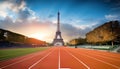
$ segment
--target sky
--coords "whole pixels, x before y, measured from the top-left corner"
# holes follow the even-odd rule
[[[108,22],[112,20],[116,20],[120,21],[120,0],[0,0],[0,28],[22,34],[26,36],[35,38],[49,42],[52,42],[55,37],[56,28],[57,20],[57,16],[58,10],[60,13],[60,26],[62,34],[62,36],[65,42],[67,42],[71,40],[72,39],[82,37],[80,38],[85,38],[85,34],[92,30],[98,26],[106,22]]]

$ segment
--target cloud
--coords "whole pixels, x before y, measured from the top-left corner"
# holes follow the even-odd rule
[[[65,36],[63,36],[65,40],[66,38],[66,41],[68,41],[72,39],[81,37],[84,38],[86,37],[85,34],[93,29],[89,27],[87,27],[83,29],[79,28],[81,27],[78,28],[74,26],[71,24],[62,24],[61,27],[62,34]]]
[[[42,40],[45,40],[49,42],[52,42],[53,38],[54,39],[56,31],[56,20],[40,20],[40,19],[33,10],[32,10],[28,7],[27,7],[25,2],[22,0],[15,0],[17,1],[11,0],[7,0],[9,1],[4,1],[4,2],[0,4],[0,6],[4,6],[1,8],[0,9],[0,13],[2,13],[4,14],[0,14],[1,17],[0,18],[0,28],[6,29],[14,32],[19,33],[24,35],[29,36],[36,34],[41,36],[44,35],[44,39],[40,39]],[[91,30],[92,30],[93,26],[97,24],[95,23],[94,23],[91,25],[80,25],[80,24],[85,21],[78,19],[71,19],[71,20],[67,22],[66,20],[64,23],[61,23],[61,29],[62,35],[65,41],[69,41],[71,39],[81,37],[85,37],[85,34]],[[49,15],[49,19],[50,18],[54,17],[54,15]],[[12,14],[16,15],[12,17],[9,15],[14,15]],[[111,16],[107,16],[108,19]],[[13,13],[9,14],[11,10],[11,12]],[[1,18],[2,16],[3,18],[2,20]]]
[[[17,1],[13,0],[6,0],[0,3],[0,5],[1,9],[0,7],[0,16],[5,17],[9,14],[9,13],[8,9],[9,10],[13,12],[18,13],[19,11],[24,9],[26,5],[26,3],[22,0],[15,0]]]
[[[18,33],[28,36],[28,37],[33,34],[39,34],[41,37],[41,33],[43,35],[47,35],[44,37],[45,38],[40,40],[44,40],[50,42],[51,42],[54,37],[56,30],[56,25],[49,21],[43,21],[45,22],[35,19],[34,19],[22,21],[17,20],[14,22],[12,18],[8,16],[5,18],[3,19],[5,20],[0,20],[0,28],[1,28],[12,31]]]
[[[118,15],[114,15],[108,14],[110,15],[105,15],[105,18],[108,20],[118,20]]]
[[[19,17],[18,18],[22,20],[25,20],[31,16],[31,14],[29,10],[27,9],[23,9],[25,10],[20,10],[18,14]]]
[[[12,10],[12,11],[17,13],[21,10],[24,10],[26,6],[26,2],[25,4],[24,0],[9,0],[4,2],[6,3],[10,6],[8,8]]]
[[[38,16],[36,16],[34,11],[33,11],[29,8],[27,7],[25,2],[22,0],[9,0],[7,1],[3,1],[0,5],[0,6],[4,6],[1,8],[0,9],[0,14],[1,12],[0,17],[0,28],[6,29],[14,32],[19,33],[24,35],[29,36],[32,34],[37,33],[42,33],[43,31],[43,35],[44,34],[48,33],[46,37],[49,39],[50,42],[51,34],[53,35],[52,31],[55,31],[54,28],[55,27],[54,24],[49,21],[44,21],[44,22],[40,20]],[[9,16],[12,15],[15,14],[15,18],[13,15],[13,17]],[[13,12],[10,14],[8,13]],[[51,30],[51,31],[49,30],[50,28]]]
[[[53,42],[51,41],[55,38],[56,28],[57,25],[54,23],[50,21],[43,21],[45,22],[41,21],[36,20],[38,19],[34,19],[27,21],[21,22],[17,20],[18,21],[13,22],[13,19],[8,16],[9,17],[7,17],[3,20],[0,21],[0,28],[2,28],[10,30],[14,32],[15,32],[26,35],[27,36],[31,36],[33,34],[37,34],[41,35],[42,34],[46,36],[43,38],[46,38],[41,40],[45,40],[49,42]],[[74,26],[71,24],[69,24],[61,23],[61,28],[62,36],[65,42],[66,42],[72,39],[80,37],[85,37],[85,34],[91,30],[91,28],[87,27],[84,29],[78,28]]]

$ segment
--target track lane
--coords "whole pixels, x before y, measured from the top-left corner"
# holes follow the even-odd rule
[[[70,48],[72,49],[68,48],[69,51],[73,54],[80,59],[89,66],[90,66],[91,69],[119,69],[119,66],[117,66],[114,64],[112,64],[108,62],[105,60],[105,61],[98,59],[98,57],[89,56],[85,53],[83,52],[85,51],[77,51],[77,49],[74,49]],[[88,53],[91,54],[93,52]]]
[[[17,58],[6,61],[0,62],[0,68],[6,66],[8,67],[2,68],[5,69],[17,69],[15,68],[20,69],[120,69],[120,54],[105,52],[93,50],[85,49],[78,48],[78,49],[71,48],[65,47],[54,47],[52,48],[42,52],[39,52],[31,54]],[[7,66],[7,64],[8,64],[11,66],[8,66]],[[10,62],[8,63],[6,62]],[[11,65],[9,64],[11,64],[13,65]]]
[[[43,57],[38,60],[38,61],[31,65],[28,69],[33,69],[33,67],[34,67],[43,60],[50,55],[53,51],[50,52]]]
[[[0,65],[0,68],[5,69],[17,69],[15,68],[20,69],[26,69],[35,62],[37,61],[45,55],[53,49],[49,49],[41,52],[38,52],[24,56],[13,59],[9,60],[4,62],[4,61],[0,63],[1,67]]]
[[[36,64],[36,65],[31,68],[32,69],[58,69],[58,58],[59,52],[59,48],[54,47],[55,50],[46,57],[41,61]]]
[[[116,59],[117,61],[117,59],[120,60],[120,54],[119,53],[115,53],[107,51],[102,51],[98,50],[88,49],[78,48],[78,49],[83,51],[86,52],[92,52],[92,53],[104,56]]]
[[[41,61],[36,64],[36,65],[31,68],[27,68],[30,69],[50,69],[48,68],[53,69],[90,69],[86,67],[81,63],[77,60],[75,59],[76,58],[67,53],[64,49],[64,47],[58,47],[54,49],[56,50],[53,52]]]
[[[109,63],[117,66],[120,67],[120,59],[112,58],[108,56],[107,57],[107,53],[106,56],[100,55],[99,55],[94,51],[91,53],[87,51],[85,51],[83,52],[89,56],[95,57],[100,60],[105,61]],[[113,54],[113,57],[114,55],[116,53],[111,53],[111,56]],[[78,50],[76,51],[81,52],[81,50]],[[120,53],[119,55],[116,56],[120,57]]]
[[[65,49],[67,48],[61,48],[61,55],[60,53],[61,57],[61,68],[65,68],[68,69],[66,68],[73,69],[89,69],[89,67],[80,60],[76,58],[78,57],[73,56],[69,51],[68,53]]]

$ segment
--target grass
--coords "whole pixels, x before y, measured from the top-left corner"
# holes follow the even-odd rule
[[[32,53],[45,50],[49,48],[45,47],[41,47],[39,48],[21,48],[7,49],[1,49],[0,52],[0,61],[6,60],[17,57],[21,56]]]

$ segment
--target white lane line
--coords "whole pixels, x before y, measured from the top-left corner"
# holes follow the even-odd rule
[[[58,69],[62,69],[60,67],[60,47],[59,50],[58,55],[59,53],[58,57],[59,55],[58,59],[59,57],[58,64]]]
[[[50,52],[42,58],[29,67],[28,69],[31,69],[40,62],[45,58],[51,54],[54,50]]]
[[[107,62],[101,60],[94,57],[93,57],[83,54],[78,53],[78,54],[87,56],[88,57],[96,60],[100,62],[104,63],[108,65],[110,65],[118,69],[120,69],[120,67],[117,66]]]
[[[68,54],[75,58],[78,62],[82,63],[87,69],[90,69],[90,67],[88,66],[82,61],[76,57],[71,53],[66,50],[65,50]]]
[[[35,53],[34,55],[28,58],[26,58],[17,62],[12,63],[8,65],[4,66],[0,68],[1,69],[11,66],[24,61],[32,58],[36,56],[38,54]],[[46,52],[46,51],[45,50],[45,52]]]

